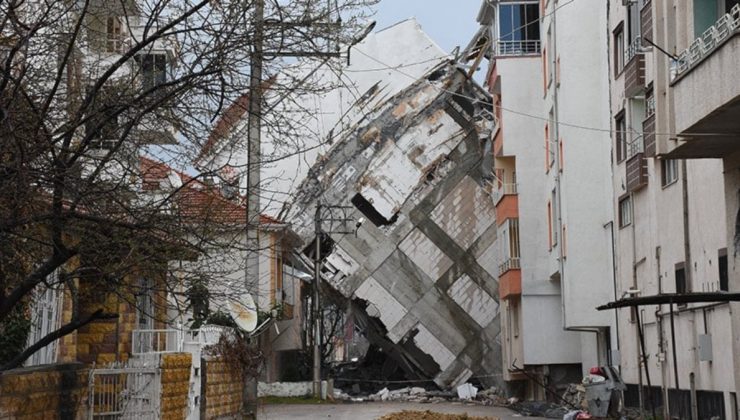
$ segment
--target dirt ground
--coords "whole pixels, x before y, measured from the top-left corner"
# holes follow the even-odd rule
[[[386,419],[420,420],[424,419],[435,420],[481,419],[512,420],[521,420],[522,416],[512,411],[502,407],[484,406],[474,404],[452,403],[448,402],[432,404],[397,402],[368,402],[364,403],[330,404],[270,404],[262,406],[256,417],[260,420],[295,420],[299,419],[352,420],[371,420]],[[434,413],[441,413],[434,417],[410,417],[403,411],[423,413],[430,411]],[[392,414],[396,417],[384,417]]]
[[[404,411],[393,413],[384,416],[379,420],[500,420],[496,417],[487,417],[469,416],[466,414],[446,414],[429,411],[410,411],[404,410]]]

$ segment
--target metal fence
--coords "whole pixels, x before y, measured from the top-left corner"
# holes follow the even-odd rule
[[[541,45],[540,40],[506,40],[508,41],[499,40],[497,42],[496,55],[516,55],[539,54],[541,50]]]
[[[89,419],[93,420],[134,419],[158,419],[160,410],[161,384],[161,376],[159,368],[153,367],[134,367],[123,364],[121,365],[114,365],[104,368],[94,368],[90,370],[89,387]]]
[[[183,344],[182,331],[174,329],[142,329],[132,331],[132,354],[151,354],[158,353],[179,352],[183,350],[182,342]]]

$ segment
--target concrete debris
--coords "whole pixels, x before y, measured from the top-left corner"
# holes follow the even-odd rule
[[[462,400],[470,400],[476,397],[478,389],[470,383],[466,383],[457,387],[457,393],[458,397]]]
[[[499,389],[494,387],[480,391],[475,387],[470,384],[465,384],[460,388],[467,389],[465,385],[469,385],[471,389],[476,391],[472,396],[469,390],[461,395],[457,392],[449,391],[429,390],[419,387],[408,387],[392,390],[384,388],[377,392],[366,397],[356,397],[350,396],[343,392],[334,390],[336,399],[342,399],[348,401],[355,401],[359,400],[376,401],[410,402],[421,403],[458,402],[490,406],[507,406],[507,401]]]
[[[565,392],[563,393],[562,398],[573,406],[583,409],[587,408],[586,394],[586,390],[584,386],[580,384],[569,384]]]
[[[492,168],[484,166],[483,152],[496,123],[489,110],[490,96],[453,63],[444,63],[404,90],[380,104],[350,131],[312,168],[284,213],[305,245],[315,239],[313,220],[318,203],[347,206],[341,219],[366,220],[351,233],[331,234],[334,246],[323,267],[327,284],[345,298],[354,300],[353,311],[363,312],[369,328],[368,339],[396,361],[408,379],[431,379],[441,388],[453,389],[475,375],[482,377],[486,386],[495,385],[502,372],[499,333],[497,266],[492,263],[496,237],[495,208],[486,187]]]
[[[534,401],[524,401],[522,402],[518,402],[509,406],[509,408],[527,417],[543,417],[553,419],[562,419],[570,410],[559,405],[548,402]]]

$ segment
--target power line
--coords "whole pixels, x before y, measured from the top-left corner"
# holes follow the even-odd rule
[[[458,92],[451,91],[443,88],[425,79],[425,82],[439,91],[447,93],[482,103],[509,113],[546,122],[555,123],[556,121],[546,117],[531,114],[521,111],[510,109],[491,102],[483,101],[478,98],[464,95]],[[557,124],[564,126],[587,131],[607,133],[617,133],[621,134],[635,132],[626,130],[616,130],[609,128],[594,127],[560,121],[557,120]],[[388,68],[398,72],[414,80],[419,80],[419,79],[399,69],[389,66],[378,59],[362,51],[358,50],[358,52],[382,65],[388,66]],[[738,135],[733,133],[715,133],[708,132],[704,133],[692,133],[692,135],[703,136],[718,136],[725,137],[729,135]],[[666,133],[643,131],[642,134],[652,134],[656,136],[661,136],[676,137],[676,133]]]

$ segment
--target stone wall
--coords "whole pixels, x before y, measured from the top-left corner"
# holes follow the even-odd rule
[[[88,370],[84,365],[76,363],[69,363],[11,370],[0,374],[0,419],[32,418],[45,419],[61,418],[70,419],[85,419],[87,415]]]
[[[258,382],[258,397],[272,396],[281,397],[301,397],[313,395],[313,383],[309,381],[303,382],[274,382],[272,383]]]
[[[240,375],[233,370],[229,365],[222,360],[217,358],[209,358],[202,366],[205,384],[205,401],[203,402],[205,410],[205,417],[201,416],[203,418],[212,419],[237,417],[242,407],[242,398],[244,387],[244,382]]]
[[[161,420],[173,420],[185,418],[187,414],[192,358],[191,353],[174,353],[162,355],[160,363],[161,371]]]

